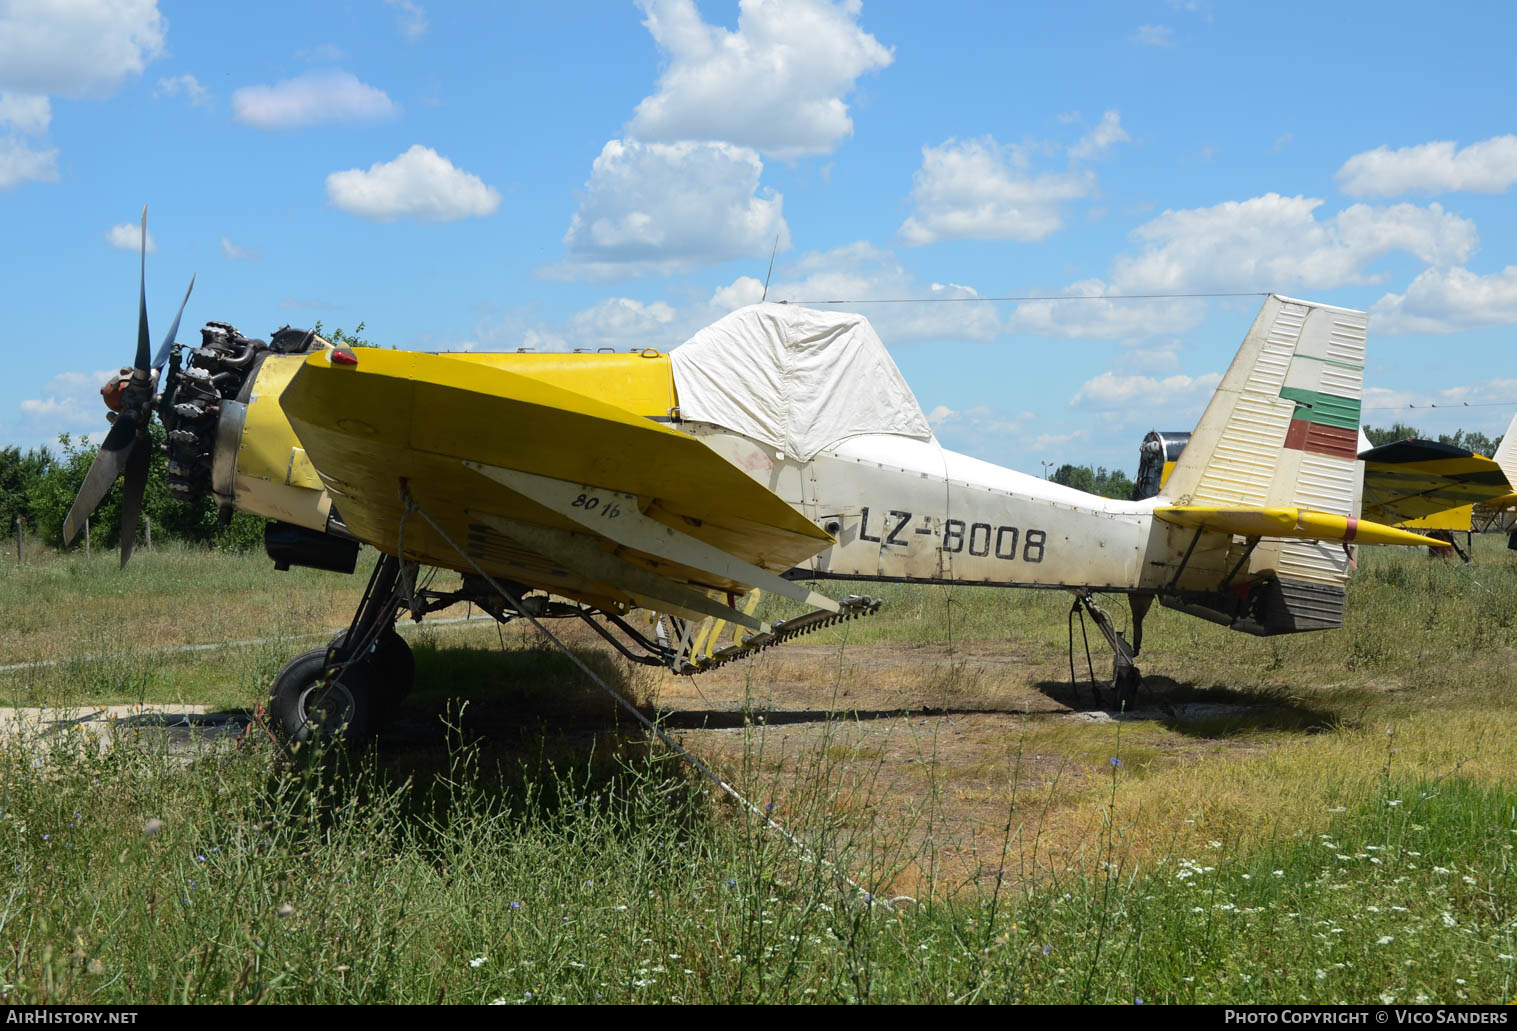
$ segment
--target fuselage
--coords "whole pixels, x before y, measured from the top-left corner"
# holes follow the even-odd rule
[[[893,435],[859,435],[841,441],[802,463],[742,436],[710,425],[686,424],[681,427],[770,489],[838,540],[801,567],[819,578],[1041,588],[1083,587],[1109,591],[1147,591],[1172,583],[1191,535],[1153,518],[1153,508],[1168,501],[1161,496],[1132,503],[1090,494],[946,449],[935,440],[921,441]],[[1227,565],[1229,549],[1195,549],[1178,584],[1214,582]]]

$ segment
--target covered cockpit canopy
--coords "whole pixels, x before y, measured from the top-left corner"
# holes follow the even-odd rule
[[[741,308],[701,330],[670,353],[681,418],[712,423],[753,438],[801,461],[852,435],[885,433],[927,440],[933,435],[924,413],[878,335],[863,315],[817,310],[771,302]]]

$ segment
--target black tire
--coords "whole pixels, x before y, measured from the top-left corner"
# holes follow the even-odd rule
[[[362,664],[370,671],[370,678],[379,694],[379,702],[386,711],[392,709],[407,697],[414,686],[415,662],[410,646],[392,626],[382,631]],[[338,649],[346,638],[347,630],[338,633],[329,644],[329,648]]]
[[[274,723],[289,741],[306,742],[325,737],[353,743],[365,740],[376,726],[378,701],[374,678],[366,663],[355,663],[346,668],[334,681],[329,678],[326,660],[328,649],[324,647],[300,654],[290,661],[275,678],[271,691],[270,708]]]

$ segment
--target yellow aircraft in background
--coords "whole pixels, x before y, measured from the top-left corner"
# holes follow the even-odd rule
[[[1408,439],[1374,446],[1360,433],[1358,457],[1363,464],[1362,517],[1402,529],[1442,533],[1471,532],[1474,513],[1488,517],[1517,505],[1512,483],[1517,481],[1517,417],[1514,418],[1494,458],[1488,458],[1466,449],[1430,440]],[[1159,493],[1189,441],[1190,433],[1153,431],[1146,436],[1140,448],[1140,463],[1133,496],[1146,497]]]
[[[1360,517],[1357,434],[1367,323],[1364,313],[1270,295],[1159,495],[1130,502],[1105,499],[943,449],[887,351],[864,317],[767,302],[735,311],[668,353],[432,354],[332,345],[313,332],[283,328],[265,342],[209,322],[196,349],[173,346],[173,329],[151,361],[145,301],[141,301],[136,363],[104,391],[119,412],[65,524],[69,539],[123,471],[131,528],[146,475],[147,422],[155,410],[167,428],[171,492],[185,501],[202,497],[270,519],[265,545],[275,563],[353,572],[361,542],[382,553],[347,632],[290,662],[275,680],[270,708],[295,739],[343,724],[353,736],[369,732],[411,681],[411,656],[392,623],[469,600],[499,619],[579,617],[631,659],[694,674],[820,626],[875,611],[879,602],[852,594],[837,601],[808,584],[827,581],[971,584],[1068,590],[1096,621],[1115,653],[1114,686],[1127,706],[1136,698],[1143,617],[1153,601],[1248,633],[1279,634],[1342,626],[1349,543],[1440,545],[1428,538]],[[803,603],[804,615],[774,623],[755,615],[760,590]],[[1130,645],[1094,599],[1100,594],[1126,595],[1135,621]],[[458,591],[433,592],[417,574],[424,565],[462,572]],[[646,630],[627,618],[638,607],[666,614]]]

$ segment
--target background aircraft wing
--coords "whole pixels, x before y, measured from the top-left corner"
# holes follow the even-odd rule
[[[1406,440],[1386,444],[1359,454],[1364,463],[1364,488],[1361,512],[1364,517],[1392,525],[1434,529],[1469,529],[1471,505],[1488,502],[1512,492],[1506,477],[1496,462],[1461,448],[1426,440]]]

